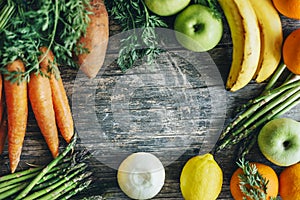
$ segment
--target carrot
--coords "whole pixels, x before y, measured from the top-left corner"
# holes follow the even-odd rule
[[[57,157],[59,150],[59,144],[58,133],[55,119],[55,115],[53,107],[52,95],[51,90],[49,78],[39,73],[32,73],[30,76],[30,80],[28,84],[28,90],[29,98],[33,112],[39,127],[44,138],[53,157]],[[45,70],[41,69],[42,72],[46,74],[47,73]]]
[[[3,152],[4,148],[7,137],[7,119],[5,118],[3,118],[0,125],[0,156]]]
[[[0,75],[0,121],[1,123],[4,111],[4,103],[5,105],[3,90],[3,78],[1,74]]]
[[[49,50],[47,55],[43,61],[40,64],[42,69],[49,69],[56,73],[51,73],[49,74],[50,78],[50,83],[52,95],[53,104],[55,113],[56,122],[60,132],[63,137],[67,143],[71,143],[70,142],[74,134],[74,127],[71,110],[70,107],[67,96],[60,74],[59,70],[57,66],[54,62],[54,56],[51,50]],[[44,56],[47,51],[47,47],[41,47],[40,50],[43,54]],[[54,70],[53,68],[53,64],[55,68]]]
[[[13,174],[17,167],[19,162],[26,130],[28,114],[27,85],[26,81],[20,82],[14,82],[14,83],[9,80],[4,80],[4,87],[6,102],[7,117],[8,129],[8,147],[10,166],[11,171]],[[18,59],[7,66],[7,71],[19,71],[24,72],[25,68],[23,62]]]
[[[3,152],[3,151],[7,136],[7,118],[5,114],[5,102],[3,92],[4,92],[3,87],[2,75],[0,75],[0,108],[0,156]]]
[[[90,78],[94,78],[102,66],[104,62],[105,57],[108,43],[109,31],[109,24],[108,13],[103,0],[92,0],[90,3],[91,7],[90,11],[94,13],[90,15],[90,21],[88,26],[86,32],[85,36],[81,37],[78,43],[84,46],[83,47],[88,49],[90,52],[78,55],[78,62],[82,71]]]

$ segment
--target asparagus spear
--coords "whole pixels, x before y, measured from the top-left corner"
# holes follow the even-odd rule
[[[266,122],[286,112],[293,107],[291,105],[295,106],[296,105],[299,103],[300,95],[300,91],[298,91],[298,92],[294,94],[287,99],[281,104],[276,107],[267,114],[262,118],[259,120],[248,129],[243,131],[243,134],[239,134],[236,138],[232,140],[231,144],[236,144],[240,141],[246,137],[253,131],[257,128],[262,125]],[[266,109],[267,111],[267,108]]]
[[[43,188],[45,188],[54,184],[64,178],[65,176],[73,171],[80,169],[81,170],[85,170],[87,166],[87,164],[85,163],[80,163],[76,165],[69,168],[67,169],[69,170],[61,170],[64,172],[58,172],[52,173],[43,177],[43,181],[39,181],[36,186],[32,189],[34,191],[39,190]]]
[[[292,80],[294,81],[290,81],[275,89],[265,92],[264,95],[258,96],[258,97],[251,100],[250,100],[248,104],[251,105],[249,108],[235,118],[225,129],[219,136],[219,140],[221,140],[234,128],[243,120],[247,117],[251,116],[254,113],[260,108],[269,102],[273,100],[273,99],[287,90],[293,88],[296,90],[299,89],[300,83],[300,81],[296,79]],[[245,105],[246,108],[249,105]]]
[[[64,151],[60,154],[41,171],[31,182],[15,199],[17,200],[19,199],[23,199],[39,181],[42,177],[46,174],[54,167],[59,163],[59,161],[63,159],[70,151],[74,149],[76,142],[77,138],[77,134],[75,133],[73,138],[71,142],[68,145]]]
[[[281,93],[287,90],[295,87],[299,87],[300,85],[300,81],[292,80],[294,81],[290,80],[289,81],[278,87],[271,90],[267,91],[262,95],[261,95],[254,99],[249,101],[250,104],[253,104],[261,101],[266,99],[267,98],[271,95],[275,95],[273,96],[275,97]]]
[[[28,180],[29,180],[34,177],[38,174],[40,173],[38,171],[33,173],[25,175],[24,175],[20,177],[13,179],[11,179],[8,181],[0,183],[0,188],[1,188],[17,183],[22,182]]]
[[[257,103],[253,105],[247,110],[243,113],[239,115],[236,119],[227,126],[225,130],[221,133],[218,144],[221,145],[217,148],[216,152],[217,151],[224,148],[221,146],[226,146],[228,145],[230,140],[235,136],[239,134],[243,131],[245,130],[253,123],[270,110],[279,104],[285,101],[287,98],[300,90],[300,81],[295,81],[282,86],[281,86],[266,93],[267,96],[266,96],[264,100]],[[228,134],[229,132],[233,132],[229,135]]]
[[[67,199],[84,189],[89,185],[91,181],[84,180],[91,175],[91,172],[87,172],[83,173],[87,168],[87,164],[82,162],[90,156],[87,151],[76,152],[70,156],[66,156],[75,146],[77,137],[76,133],[72,141],[60,155],[46,166],[44,167],[31,168],[27,170],[22,171],[0,177],[0,199],[7,198],[17,194],[17,197],[14,199],[35,199],[45,194],[47,198],[47,193],[51,194],[50,199],[57,198],[66,193],[67,193],[64,198]],[[36,191],[33,193],[31,193],[28,197],[29,191]],[[79,174],[80,174],[78,178],[73,178]]]
[[[56,177],[65,172],[65,170],[63,170],[71,164],[69,163],[64,163],[62,164],[52,168],[50,171],[37,182],[37,185],[40,185],[46,181],[47,181],[55,177]]]
[[[230,145],[234,145],[244,140],[244,144],[240,148],[240,154],[243,158],[245,156],[256,142],[257,133],[255,133],[251,136],[250,134],[256,130],[265,123],[270,120],[283,114],[295,106],[300,102],[300,76],[290,73],[286,79],[280,86],[276,87],[276,84],[282,75],[286,68],[286,65],[282,62],[277,69],[260,95],[242,106],[242,112],[240,109],[238,115],[224,130],[221,134],[217,143],[213,149],[214,153],[219,151]]]
[[[86,172],[88,173],[84,173],[79,176],[72,179],[68,182],[67,182],[58,188],[44,196],[39,199],[42,200],[53,200],[58,198],[62,195],[71,190],[75,188],[79,185],[80,181],[81,181],[91,176],[92,173],[90,172]]]
[[[254,130],[268,121],[277,117],[283,114],[288,111],[299,103],[300,103],[300,91],[292,96],[283,103],[270,112],[265,116],[254,124],[254,125],[247,129],[241,134],[236,137],[233,136],[227,139],[221,144],[220,144],[216,150],[216,152],[221,150],[231,144],[232,145],[236,144],[251,134]]]
[[[253,134],[252,139],[251,137],[248,141],[248,139],[244,139],[246,142],[246,144],[244,144],[244,147],[240,147],[240,149],[238,155],[241,155],[238,157],[245,157],[245,155],[247,155],[253,147],[255,143],[257,140],[258,134]],[[300,103],[300,99],[299,99],[293,102],[283,109],[278,113],[277,114],[274,118],[277,116],[282,116],[280,115],[286,114],[284,113],[290,110],[298,104]]]
[[[15,179],[22,176],[34,173],[35,172],[39,171],[43,168],[41,167],[34,167],[36,168],[31,168],[26,170],[17,172],[10,174],[0,177],[0,182],[9,181],[7,180]]]
[[[280,64],[273,75],[272,75],[271,79],[268,82],[265,88],[263,93],[269,90],[273,87],[280,77],[286,68],[286,64],[285,66],[284,62],[281,62]]]
[[[248,154],[253,147],[257,140],[257,138],[258,134],[252,134],[249,138],[245,138],[243,141],[243,142],[240,146],[238,150],[238,159],[243,158]]]
[[[0,196],[2,195],[1,193],[6,191],[10,189],[11,188],[21,185],[24,185],[25,182],[28,185],[33,177],[37,175],[42,168],[41,167],[37,167],[37,168],[25,170],[15,174],[11,174],[7,175],[9,177],[3,176],[3,177],[8,180],[9,181],[7,181],[0,183]],[[48,175],[48,176],[43,177],[44,182],[45,181],[50,179],[52,177]],[[62,169],[60,168],[52,168],[54,169],[50,171],[52,171]],[[18,188],[22,189],[25,187],[20,187]],[[65,165],[60,166],[63,167],[65,167]],[[18,175],[16,176],[11,176],[13,175]],[[9,178],[11,177],[16,177],[14,178]],[[30,173],[33,172],[35,173]],[[20,175],[22,176],[17,176]],[[28,173],[30,174],[27,174]]]
[[[246,115],[241,115],[243,116],[245,120],[242,126],[237,130],[233,132],[232,133],[233,136],[240,134],[241,132],[247,128],[254,122],[257,120],[266,113],[275,107],[279,104],[283,102],[288,98],[291,96],[293,96],[295,93],[300,91],[300,88],[296,87],[287,91],[281,95],[272,100],[271,102],[257,112],[254,112],[249,118],[245,118],[250,115],[246,112],[248,114]]]
[[[243,120],[247,117],[254,113],[265,104],[271,100],[276,96],[279,94],[275,93],[268,96],[263,100],[265,101],[260,101],[252,106],[243,113],[237,116],[237,118],[231,122],[221,134],[219,138],[219,140],[220,140],[224,139],[229,132],[234,128]]]
[[[24,200],[28,200],[35,199],[57,188],[66,182],[69,181],[74,177],[86,169],[87,166],[86,165],[82,167],[77,167],[77,170],[71,174],[68,174],[64,176],[58,177],[58,180],[60,181],[56,181],[56,183],[51,185],[47,185],[49,186],[46,188],[35,192],[23,199]]]
[[[299,82],[300,76],[298,76],[294,75],[294,76],[287,78],[287,79],[282,85],[278,87],[273,89],[265,90],[264,91],[262,94],[255,98],[248,101],[249,102],[245,104],[238,110],[241,112],[245,111],[247,107],[249,109],[250,106],[254,106],[252,105],[255,104],[261,101],[266,101],[266,99],[269,100],[285,91],[285,90],[300,86],[300,80]],[[271,97],[269,96],[272,95]],[[293,75],[292,73],[291,75]]]
[[[11,196],[17,193],[23,189],[29,184],[25,182],[26,183],[23,183],[19,185],[16,187],[10,189],[2,193],[1,192],[0,199],[3,200],[1,199],[6,199],[6,198]]]
[[[64,196],[59,198],[61,199],[59,200],[65,200],[69,199],[73,196],[85,189],[91,184],[92,180],[87,180],[87,181],[81,184],[74,190],[72,190]]]
[[[44,168],[40,167],[35,167],[37,168],[32,168],[22,171],[11,174],[4,176],[1,177],[0,187],[0,191],[5,191],[5,188],[11,185],[13,185],[17,183],[24,182],[26,181],[29,185],[29,181],[38,174],[40,173],[40,171]],[[49,172],[57,173],[54,171],[58,171],[66,167],[67,167],[68,164],[67,163],[63,163],[57,167],[52,168]],[[48,174],[50,175],[44,176],[41,180],[45,181],[50,179],[52,174]]]
[[[25,183],[23,182],[19,182],[21,183],[17,183],[9,185],[0,189],[0,194],[2,194],[2,193],[7,191],[11,189],[19,186]]]

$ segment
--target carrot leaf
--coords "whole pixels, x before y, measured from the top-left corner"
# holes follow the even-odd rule
[[[34,0],[28,1],[18,0],[14,0],[16,7],[7,15],[6,20],[0,20],[0,36],[2,40],[0,44],[0,72],[8,73],[5,69],[6,65],[17,59],[21,59],[25,64],[26,70],[22,76],[18,76],[25,80],[29,80],[29,74],[33,71],[39,71],[39,55],[40,57],[39,47],[46,46],[56,55],[57,63],[61,65],[78,68],[78,66],[73,57],[74,52],[84,51],[77,44],[78,39],[85,33],[89,22],[89,15],[92,13],[87,10],[89,6],[89,0]],[[0,3],[0,9],[3,10],[10,8],[12,4],[10,0],[5,1],[3,0]]]

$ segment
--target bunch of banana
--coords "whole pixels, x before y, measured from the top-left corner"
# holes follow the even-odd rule
[[[281,57],[281,48],[283,40],[282,27],[280,18],[278,13],[274,7],[271,0],[219,0],[219,3],[222,8],[230,28],[233,46],[232,58],[232,62],[226,86],[230,91],[236,91],[244,87],[253,79],[259,83],[264,81],[271,76],[279,64]]]

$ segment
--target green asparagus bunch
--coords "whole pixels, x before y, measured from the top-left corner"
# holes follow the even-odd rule
[[[244,157],[250,150],[256,142],[259,130],[264,124],[273,119],[282,115],[297,105],[300,101],[300,77],[291,73],[284,82],[278,85],[279,79],[283,75],[286,68],[285,64],[281,63],[276,71],[269,81],[261,95],[251,100],[243,106],[241,110],[237,115],[225,128],[222,132],[213,150],[215,153],[234,145],[239,145],[239,157]]]
[[[35,167],[0,177],[0,199],[20,199],[24,200],[39,199],[48,200],[61,199],[69,199],[76,194],[89,186],[91,182],[91,173],[87,169],[87,165],[84,161],[89,158],[89,154],[86,150],[78,151],[74,151],[77,136],[76,134],[72,141],[61,154],[46,166],[42,167]]]

